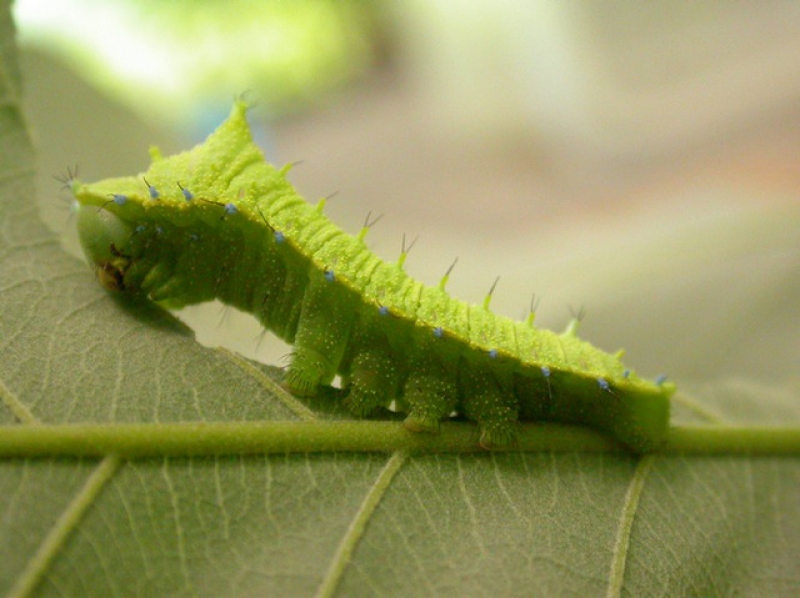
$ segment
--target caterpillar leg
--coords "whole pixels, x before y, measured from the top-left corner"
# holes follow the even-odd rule
[[[485,449],[502,448],[513,444],[516,438],[516,426],[518,418],[518,403],[512,392],[504,391],[491,371],[482,368],[464,359],[460,373],[460,378],[463,409],[466,417],[478,423],[480,430],[479,445]]]
[[[384,339],[373,339],[373,346],[369,348],[363,347],[355,356],[350,367],[350,373],[347,379],[348,394],[343,403],[350,412],[357,416],[366,416],[379,407],[386,405],[396,397],[400,378],[400,371]]]
[[[298,396],[314,396],[317,392],[319,386],[333,380],[333,375],[327,376],[331,368],[331,362],[324,357],[319,352],[306,348],[297,348],[292,355],[292,361],[284,376],[283,384],[289,391]]]
[[[346,295],[348,289],[324,277],[323,273],[312,272],[311,280],[304,296],[296,335],[294,339],[294,350],[291,362],[284,376],[284,385],[294,394],[301,396],[313,396],[320,385],[331,384],[344,355],[354,323],[355,313],[351,306],[352,302]]]
[[[415,432],[438,432],[440,428],[440,421],[450,415],[455,409],[458,396],[454,373],[449,371],[431,355],[429,359],[423,359],[418,361],[406,381],[404,387],[404,399],[408,409],[408,414],[404,421],[404,426],[408,429]]]

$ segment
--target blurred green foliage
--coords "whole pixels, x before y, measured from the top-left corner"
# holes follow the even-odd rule
[[[167,2],[147,0],[107,3],[85,0],[54,4],[48,16],[23,0],[16,6],[24,43],[47,50],[69,63],[80,75],[141,114],[170,119],[190,119],[210,106],[228,106],[233,95],[247,93],[269,114],[277,115],[300,110],[318,101],[321,96],[359,78],[375,63],[380,43],[380,14],[378,2],[318,0],[275,1],[241,0],[226,2],[215,0],[186,0]]]

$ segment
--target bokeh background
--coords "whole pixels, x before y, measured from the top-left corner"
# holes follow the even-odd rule
[[[385,215],[367,237],[377,254],[395,260],[403,237],[420,237],[406,263],[410,274],[434,285],[457,256],[459,261],[447,287],[456,296],[478,304],[499,275],[492,309],[522,319],[535,292],[539,324],[560,329],[583,306],[587,311],[582,335],[605,349],[627,348],[627,362],[649,376],[665,373],[675,380],[799,381],[800,362],[800,2],[554,1],[492,0],[465,3],[452,0],[362,1],[184,1],[16,0],[28,118],[40,153],[39,200],[43,219],[63,234],[65,247],[79,254],[69,212],[69,199],[50,176],[76,164],[84,181],[145,171],[152,142],[170,154],[200,141],[226,116],[233,98],[243,94],[255,104],[250,119],[267,157],[275,163],[299,162],[289,177],[309,200],[331,195],[327,214],[347,231],[357,233],[368,213]],[[215,304],[181,311],[204,344],[221,344],[274,364],[289,350],[271,337],[262,337],[255,321]]]

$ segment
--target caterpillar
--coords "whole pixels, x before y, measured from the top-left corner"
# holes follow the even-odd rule
[[[355,237],[344,232],[323,214],[324,200],[312,207],[287,181],[288,166],[278,169],[267,162],[251,138],[244,102],[236,101],[227,120],[201,144],[188,151],[167,158],[151,147],[151,165],[145,174],[86,184],[71,175],[67,183],[78,204],[76,221],[81,244],[102,286],[109,291],[136,293],[171,309],[216,299],[255,315],[262,325],[293,346],[290,362],[282,383],[297,396],[311,396],[340,374],[345,405],[354,416],[364,417],[393,402],[405,414],[404,427],[415,432],[437,432],[441,421],[456,413],[478,424],[480,446],[489,449],[512,446],[518,421],[551,421],[589,426],[615,438],[636,453],[655,450],[664,442],[669,424],[672,383],[642,379],[621,363],[622,352],[607,354],[577,336],[577,319],[561,335],[533,326],[533,306],[527,321],[517,322],[489,311],[490,293],[482,305],[472,305],[450,297],[445,289],[449,271],[437,287],[427,287],[404,272],[405,247],[396,263],[385,262],[368,250],[364,241],[370,222]]]

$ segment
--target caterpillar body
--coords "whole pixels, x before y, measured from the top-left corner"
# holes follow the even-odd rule
[[[255,315],[265,327],[294,346],[283,383],[297,395],[311,395],[341,374],[347,407],[354,415],[365,416],[393,401],[406,415],[404,423],[409,430],[434,432],[455,411],[478,424],[480,445],[489,449],[513,444],[517,420],[552,421],[590,426],[611,435],[636,452],[656,450],[667,437],[673,384],[641,378],[621,364],[621,353],[609,355],[578,338],[574,321],[562,335],[534,327],[532,319],[520,323],[492,313],[487,305],[471,305],[450,297],[444,289],[447,274],[438,287],[428,287],[408,276],[403,269],[404,251],[397,263],[386,263],[368,250],[363,241],[369,224],[355,238],[342,231],[321,212],[325,201],[311,207],[286,180],[287,167],[280,170],[267,163],[250,136],[244,103],[236,102],[228,119],[198,147],[165,159],[155,147],[151,149],[152,164],[146,174],[85,184],[74,178],[68,183],[78,203],[77,225],[82,245],[102,284],[107,290],[138,293],[171,308],[217,299]]]

